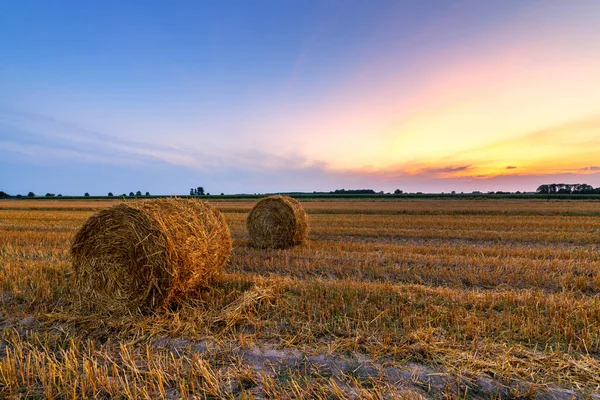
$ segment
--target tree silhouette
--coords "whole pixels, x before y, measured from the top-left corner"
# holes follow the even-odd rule
[[[572,193],[583,194],[589,194],[594,192],[594,188],[590,185],[586,184],[576,184],[578,185],[574,185],[574,187]]]
[[[550,184],[545,184],[541,185],[537,188],[536,193],[541,194],[600,194],[600,188],[595,188],[590,185],[586,184],[573,184],[555,183]]]

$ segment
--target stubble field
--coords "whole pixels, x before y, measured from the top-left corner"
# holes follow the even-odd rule
[[[254,203],[249,201],[214,202],[224,213],[234,239],[233,254],[223,273],[208,287],[198,288],[173,309],[150,316],[111,317],[79,314],[70,304],[69,247],[72,235],[92,213],[117,202],[103,201],[0,201],[0,398],[393,398],[547,398],[600,398],[600,201],[481,200],[345,201],[305,201],[311,226],[309,243],[289,250],[259,250],[247,247],[246,215]]]

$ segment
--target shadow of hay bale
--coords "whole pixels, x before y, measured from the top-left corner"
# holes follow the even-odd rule
[[[295,199],[285,196],[271,196],[261,200],[253,207],[248,216],[247,221],[247,227],[249,234],[249,245],[253,247],[260,248],[284,249],[300,244],[306,241],[308,236],[309,226],[307,214],[301,204]]]
[[[155,310],[171,303],[191,289],[205,283],[224,267],[231,253],[232,243],[229,229],[220,211],[206,203],[198,200],[170,199],[158,199],[124,203],[111,207],[91,216],[74,236],[71,247],[74,302],[84,310],[118,313]]]

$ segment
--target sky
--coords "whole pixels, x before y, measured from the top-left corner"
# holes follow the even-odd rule
[[[600,2],[596,0],[558,1],[507,0],[475,1],[357,1],[265,0],[249,1],[36,1],[22,0],[0,3],[0,189],[10,194],[51,193],[70,195],[142,192],[157,194],[187,194],[191,187],[203,186],[210,193],[261,193],[369,188],[388,192],[398,189],[408,192],[533,191],[543,183],[585,183],[600,187]]]

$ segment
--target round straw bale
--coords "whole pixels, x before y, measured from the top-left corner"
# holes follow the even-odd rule
[[[169,304],[190,289],[204,283],[224,266],[230,256],[232,245],[229,229],[220,211],[203,201],[176,199],[159,199],[124,203],[113,206],[91,216],[74,236],[71,247],[75,297],[83,308],[117,313],[153,310]]]
[[[259,201],[250,212],[247,219],[247,227],[250,239],[249,244],[254,247],[261,248],[270,248],[277,249],[286,248],[303,243],[307,239],[309,227],[307,214],[300,203],[296,200],[290,197],[284,196],[270,196]]]

